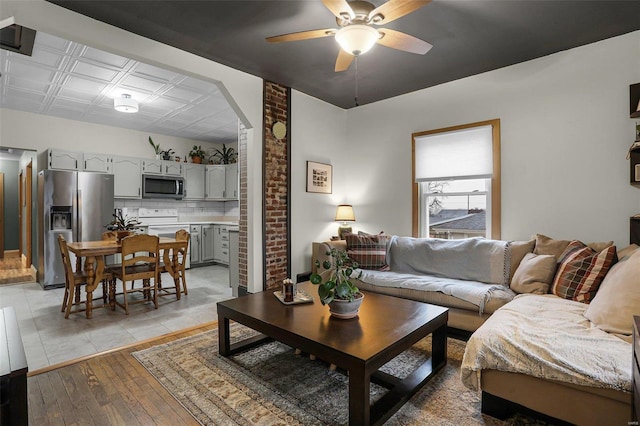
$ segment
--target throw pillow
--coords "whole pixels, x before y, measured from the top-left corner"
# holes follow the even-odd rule
[[[557,240],[541,234],[535,234],[535,248],[533,253],[540,255],[552,255],[558,259],[559,259],[571,241],[567,240]]]
[[[640,246],[639,246],[635,244],[631,244],[617,251],[618,258],[620,260],[626,257],[628,257],[634,254],[634,253],[640,249]]]
[[[535,239],[528,241],[509,241],[510,257],[510,271],[509,282],[511,282],[516,271],[521,262],[527,253],[533,252],[535,245]]]
[[[617,260],[616,250],[615,246],[610,246],[599,253],[579,241],[572,241],[567,247],[559,260],[559,265],[553,282],[552,293],[563,298],[585,303],[589,303],[594,297],[604,277],[610,268]]]
[[[527,253],[523,258],[515,273],[510,285],[511,289],[518,293],[527,293],[544,294],[548,293],[551,284],[554,278],[556,270],[556,258],[551,255],[538,255],[531,253]]]
[[[359,268],[364,269],[387,270],[388,266],[386,262],[387,248],[387,243],[388,237],[384,235],[375,235],[360,233],[359,235],[351,234],[346,234],[345,237],[347,244],[347,253],[349,257],[358,263]]]
[[[535,249],[532,251],[536,254],[554,255],[559,260],[560,258],[571,241],[567,240],[557,240],[541,234],[535,234]],[[603,250],[608,247],[612,246],[615,243],[612,241],[605,242],[591,242],[587,244],[587,246],[598,252]]]
[[[595,297],[583,315],[597,327],[607,332],[629,335],[632,333],[632,315],[640,315],[640,250],[635,250],[632,255],[614,265],[606,275]]]

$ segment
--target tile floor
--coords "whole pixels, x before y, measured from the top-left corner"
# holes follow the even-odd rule
[[[231,289],[228,284],[228,267],[216,265],[189,269],[185,272],[189,294],[177,301],[174,296],[161,297],[158,309],[154,310],[152,302],[129,306],[130,315],[125,315],[123,310],[117,307],[115,311],[101,308],[93,310],[93,318],[88,320],[84,313],[72,314],[67,320],[60,310],[64,289],[43,290],[38,283],[31,283],[0,286],[0,307],[11,306],[15,309],[30,371],[89,355],[190,327],[217,319],[216,302],[232,298]],[[171,282],[169,275],[164,274],[162,282]]]

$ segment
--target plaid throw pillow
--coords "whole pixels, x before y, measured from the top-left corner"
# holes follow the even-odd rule
[[[349,257],[358,263],[359,268],[364,269],[385,270],[389,269],[386,263],[387,243],[388,238],[384,235],[375,235],[360,233],[358,235],[352,234],[345,234],[345,238],[347,243],[347,253]]]
[[[588,304],[594,297],[603,279],[612,265],[617,261],[616,246],[610,246],[599,252],[592,249],[579,241],[572,241],[567,247],[559,259],[559,264],[552,287],[552,293],[560,297]]]

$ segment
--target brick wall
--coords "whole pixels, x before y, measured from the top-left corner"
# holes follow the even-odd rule
[[[289,117],[290,89],[275,83],[264,81],[263,128],[263,201],[264,281],[266,289],[276,288],[280,287],[283,279],[289,277],[290,242],[289,240],[290,222],[289,216],[290,198],[289,184],[290,180],[290,138],[289,131],[283,139],[277,140],[271,130],[274,123],[280,121],[289,129]]]
[[[246,291],[248,282],[248,243],[247,198],[247,131],[245,126],[239,121],[238,159],[240,174],[240,186],[239,197],[240,201],[239,228],[239,285]]]

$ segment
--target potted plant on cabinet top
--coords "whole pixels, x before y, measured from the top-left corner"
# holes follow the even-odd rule
[[[169,150],[163,150],[161,151],[162,159],[165,160],[171,160],[172,158],[172,156],[175,152],[171,149],[167,149]]]
[[[323,284],[322,277],[319,273],[320,264],[319,260],[316,260],[316,266],[317,272],[311,275],[310,280],[313,284],[318,285],[318,294],[323,305],[329,305],[331,315],[337,318],[344,319],[348,319],[357,316],[361,303],[365,297],[351,281],[353,272],[359,265],[349,257],[346,252],[333,248],[326,254],[332,257],[331,261],[327,260],[323,262],[322,267],[326,270],[330,270],[331,272],[327,280]],[[360,273],[356,279],[361,277],[362,271]]]
[[[148,138],[149,144],[153,147],[156,157],[156,159],[160,159],[162,155],[163,152],[159,144],[155,144],[150,136]]]
[[[237,162],[237,154],[234,148],[230,147],[228,149],[224,143],[222,149],[222,150],[216,148],[213,151],[211,158],[217,160],[219,164],[231,164]]]
[[[201,164],[206,155],[205,151],[203,150],[201,146],[198,146],[194,145],[192,149],[189,153],[189,155],[192,159],[192,162],[196,164]]]

